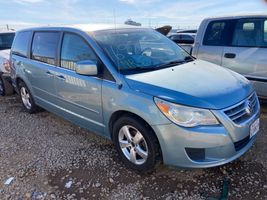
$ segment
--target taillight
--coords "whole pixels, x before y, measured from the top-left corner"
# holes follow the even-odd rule
[[[11,64],[9,60],[5,59],[3,63],[3,65],[4,69],[8,72],[11,72]]]

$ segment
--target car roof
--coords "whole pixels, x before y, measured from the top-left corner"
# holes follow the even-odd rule
[[[231,15],[219,16],[209,17],[204,20],[217,20],[232,19],[250,18],[267,18],[267,15],[265,14],[241,14],[237,15]]]
[[[20,30],[19,32],[28,31],[30,30],[31,31],[51,30],[59,30],[72,29],[79,30],[85,32],[91,32],[105,30],[125,29],[140,29],[145,27],[132,26],[130,25],[124,25],[106,24],[73,24],[71,25],[66,25],[52,26],[48,26],[29,28]]]

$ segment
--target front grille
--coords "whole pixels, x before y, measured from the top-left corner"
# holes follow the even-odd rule
[[[250,140],[250,136],[248,136],[242,140],[239,141],[234,143],[235,149],[236,151],[240,151],[242,149],[248,144]]]
[[[240,124],[251,118],[257,111],[258,109],[258,99],[256,93],[253,93],[251,96],[237,105],[232,107],[231,108],[224,111],[224,112],[234,123],[239,124]]]

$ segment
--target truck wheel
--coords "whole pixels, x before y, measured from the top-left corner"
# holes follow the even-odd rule
[[[141,120],[132,116],[123,116],[117,120],[114,124],[113,129],[113,140],[117,151],[125,165],[129,168],[139,172],[148,172],[152,171],[155,167],[157,163],[160,152],[160,148],[157,140],[155,135],[150,127]]]
[[[0,75],[0,95],[3,96],[12,95],[14,92],[12,85],[3,77]]]

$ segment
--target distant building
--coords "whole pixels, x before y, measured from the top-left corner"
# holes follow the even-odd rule
[[[126,22],[125,20],[125,24],[130,25],[137,26],[141,26],[142,24],[134,21],[130,19],[129,18]]]

